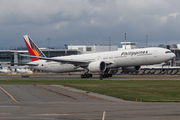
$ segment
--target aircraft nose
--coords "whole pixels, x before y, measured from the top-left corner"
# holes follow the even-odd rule
[[[176,56],[173,52],[171,55],[171,59],[175,58]]]

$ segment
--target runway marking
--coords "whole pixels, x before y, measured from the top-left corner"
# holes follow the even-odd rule
[[[75,93],[87,96],[98,99],[105,101],[114,102],[121,103],[123,101],[118,101],[110,100],[98,97],[91,95],[90,95],[83,93],[74,91],[61,88],[54,86],[48,85],[46,86],[52,87],[66,91],[67,91]]]
[[[74,114],[72,114],[36,114],[33,116],[70,116]]]
[[[14,99],[14,97],[1,87],[0,88],[0,89],[4,91],[7,95],[11,97],[11,98],[14,102],[19,103],[18,101]]]
[[[0,113],[0,115],[6,115],[11,113]]]
[[[0,106],[1,107],[20,107],[18,106]]]

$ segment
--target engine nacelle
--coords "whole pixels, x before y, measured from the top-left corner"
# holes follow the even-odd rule
[[[139,72],[141,67],[142,66],[131,66],[129,67],[125,67],[121,68],[123,69],[125,73],[134,72]]]
[[[88,66],[89,71],[92,72],[104,72],[106,69],[106,65],[104,61],[94,61],[96,62],[91,62]]]

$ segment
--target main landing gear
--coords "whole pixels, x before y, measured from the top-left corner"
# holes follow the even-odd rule
[[[103,78],[107,78],[112,77],[112,74],[109,74],[109,69],[107,69],[103,72],[105,73],[100,74],[100,80],[103,80]]]
[[[107,73],[109,72],[109,69],[106,69],[105,71],[100,74],[100,80],[103,80],[103,78],[107,78],[112,77],[112,74]],[[85,73],[83,75],[82,73],[80,77],[83,78],[89,78],[93,77],[93,75],[88,73],[88,69],[85,69]]]
[[[103,78],[107,78],[112,77],[112,74],[100,74],[100,80],[103,80]]]
[[[94,75],[91,74],[81,74],[81,78],[90,78]]]

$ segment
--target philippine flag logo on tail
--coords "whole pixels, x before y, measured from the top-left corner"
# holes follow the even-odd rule
[[[23,38],[25,42],[27,48],[30,56],[46,57],[40,49],[39,51],[39,48],[37,46],[28,35],[24,35],[26,36],[23,36]],[[36,61],[40,59],[37,58],[31,58],[31,61]]]

